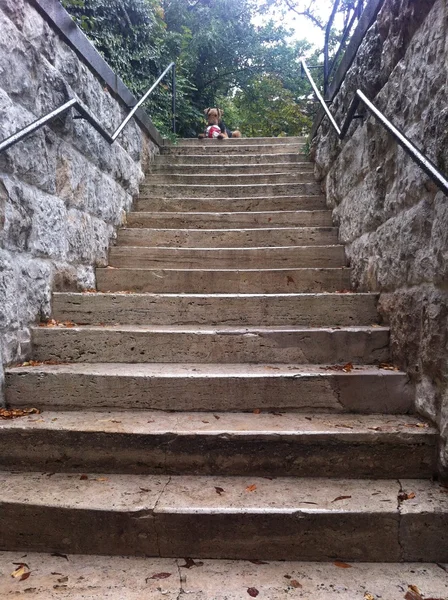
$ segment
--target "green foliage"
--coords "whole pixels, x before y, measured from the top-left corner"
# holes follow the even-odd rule
[[[300,78],[299,56],[311,48],[307,42],[287,42],[288,30],[272,22],[256,27],[251,20],[259,8],[259,0],[60,0],[112,67],[136,96],[140,97],[169,63],[175,60],[177,68],[177,120],[180,135],[188,137],[197,135],[204,127],[203,109],[209,106],[219,106],[225,110],[226,124],[233,129],[241,126],[243,135],[264,135],[295,134],[309,125],[309,120],[303,113],[303,99],[309,92],[306,82]],[[171,84],[169,74],[148,99],[146,108],[156,126],[163,134],[168,135],[171,127]]]

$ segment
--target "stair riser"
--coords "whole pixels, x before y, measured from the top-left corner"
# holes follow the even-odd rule
[[[12,407],[29,406],[31,398],[34,406],[44,409],[135,409],[181,411],[251,411],[255,409],[274,411],[286,410],[306,412],[403,414],[413,411],[413,388],[409,384],[407,377],[401,374],[361,374],[354,372],[348,374],[323,370],[320,375],[295,375],[293,369],[290,376],[276,376],[275,367],[266,367],[266,376],[213,377],[209,376],[144,377],[107,375],[96,374],[68,373],[61,369],[56,373],[43,372],[36,367],[31,370],[19,369],[6,372],[6,400]]]
[[[80,324],[116,323],[129,324],[178,325],[182,324],[225,325],[287,325],[311,327],[351,326],[369,325],[378,321],[376,297],[370,296],[342,294],[338,295],[258,296],[161,296],[121,294],[95,295],[53,294],[53,318],[59,321],[70,321]]]
[[[289,212],[241,213],[146,213],[130,212],[127,216],[127,227],[154,228],[169,228],[173,229],[182,228],[204,229],[223,228],[242,228],[311,227],[332,227],[332,217],[330,211],[291,211]]]
[[[165,198],[157,197],[139,198],[135,204],[135,211],[149,212],[153,211],[160,212],[210,212],[215,213],[219,212],[284,211],[321,211],[326,209],[325,199],[321,196],[285,196],[281,197],[223,198]]]
[[[216,175],[260,175],[284,173],[296,174],[299,173],[314,173],[314,163],[297,163],[299,162],[285,163],[253,164],[213,165],[212,169],[210,164],[194,164],[176,165],[166,164],[156,159],[156,162],[152,163],[147,172],[148,174],[163,175],[173,174],[180,175],[206,175],[213,178]]]
[[[117,245],[126,246],[161,247],[206,248],[238,248],[288,246],[318,246],[338,244],[338,230],[334,228],[292,228],[225,231],[193,231],[171,230],[167,231],[146,229],[127,228],[118,230]]]
[[[297,170],[290,173],[262,174],[239,174],[223,175],[211,172],[209,167],[209,172],[202,174],[196,173],[191,175],[154,173],[149,176],[142,185],[162,184],[191,185],[214,185],[218,186],[225,185],[260,185],[285,184],[315,183],[314,172],[301,172]]]
[[[140,192],[142,196],[152,197],[183,198],[253,198],[271,196],[287,196],[314,195],[318,196],[321,192],[320,187],[316,182],[310,183],[265,184],[251,185],[253,184],[239,185],[232,184],[226,185],[188,184],[144,184],[140,186]]]
[[[202,270],[190,271],[135,269],[96,269],[97,289],[103,292],[116,292],[128,290],[136,292],[173,293],[270,293],[332,292],[350,289],[350,269],[306,269],[270,271],[210,271]]]
[[[33,357],[39,361],[53,360],[65,362],[160,363],[219,363],[223,364],[250,363],[334,364],[351,362],[361,364],[375,364],[388,361],[389,356],[389,333],[384,330],[359,331],[345,330],[306,330],[298,332],[271,332],[267,330],[258,332],[184,333],[174,332],[126,331],[73,329],[35,328],[33,332]]]
[[[268,163],[273,164],[294,164],[306,162],[311,165],[307,156],[303,154],[299,154],[295,152],[288,153],[274,154],[265,153],[259,154],[241,154],[243,155],[234,154],[227,156],[223,154],[216,154],[194,153],[183,155],[159,155],[155,157],[154,165],[166,165],[173,166],[185,164],[190,165],[197,164],[203,167],[212,166],[245,165],[250,164],[255,165],[259,165]]]
[[[177,140],[176,146],[171,146],[172,148],[182,146],[195,146],[207,144],[210,149],[223,144],[230,145],[255,145],[266,144],[287,146],[293,144],[305,144],[308,138],[301,136],[292,136],[290,137],[270,137],[266,138],[254,137],[250,138],[246,137],[236,138],[231,138],[224,140],[212,139],[200,140],[197,138],[185,138]]]
[[[237,268],[241,269],[260,268],[293,268],[299,265],[303,268],[308,267],[343,267],[346,263],[345,255],[343,246],[303,246],[283,248],[279,247],[273,248],[215,249],[163,248],[117,246],[110,249],[109,258],[109,265],[116,268],[120,267],[133,268],[161,268],[198,269]]]
[[[17,433],[13,430],[2,432],[0,439],[0,468],[7,470],[49,472],[86,472],[170,475],[224,475],[272,477],[275,472],[276,477],[405,478],[431,478],[434,473],[436,438],[432,436],[418,443],[403,443],[398,435],[378,440],[377,434],[367,435],[352,441],[325,434],[319,436],[289,435],[280,437],[278,433],[234,435],[225,433],[213,435],[200,434],[182,435],[170,433],[148,435],[127,433],[60,431],[44,430]]]
[[[302,153],[302,156],[307,156],[303,154],[304,148],[304,144],[289,144],[285,145],[279,144],[270,144],[262,145],[248,144],[250,145],[218,143],[211,145],[206,143],[202,145],[195,144],[190,146],[179,146],[168,149],[162,148],[161,154],[170,156],[187,155],[204,155],[208,156],[211,154],[228,156],[239,155],[248,155],[253,154],[257,155],[266,154],[279,154]]]
[[[134,511],[118,510],[103,511],[22,504],[7,504],[1,509],[5,526],[0,533],[0,548],[22,552],[54,552],[79,554],[136,555],[172,557],[187,556],[207,558],[326,561],[335,559],[386,562],[400,561],[402,557],[399,541],[399,517],[388,513],[327,515],[298,511],[291,514],[250,513],[199,514],[155,513],[151,510]],[[446,552],[441,549],[438,561],[446,560]],[[429,560],[422,552],[422,559]]]

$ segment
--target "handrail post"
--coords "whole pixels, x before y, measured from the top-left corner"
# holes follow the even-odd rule
[[[176,65],[174,64],[172,68],[172,128],[173,134],[176,134]]]

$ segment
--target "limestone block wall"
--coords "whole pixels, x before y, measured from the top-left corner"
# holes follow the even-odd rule
[[[391,326],[393,361],[408,371],[416,386],[417,410],[439,424],[443,439],[440,455],[441,470],[448,473],[448,200],[373,118],[368,118],[362,122],[354,122],[346,140],[340,143],[324,120],[314,143],[316,173],[323,183],[335,220],[340,226],[341,240],[347,244],[347,252],[354,274],[353,279],[356,289],[380,291],[380,311]],[[366,35],[334,101],[333,110],[341,124],[355,90],[359,88],[447,174],[448,170],[448,8],[447,0],[386,0],[376,20]]]
[[[140,124],[133,120],[112,147],[87,123],[68,114],[0,155],[0,366],[23,358],[28,350],[30,324],[50,314],[51,291],[55,289],[79,290],[91,288],[95,285],[94,267],[106,264],[109,245],[138,191],[145,164],[158,149]],[[67,101],[70,96],[77,96],[109,131],[113,132],[129,110],[121,99],[114,95],[88,63],[71,47],[31,0],[0,0],[0,141]],[[45,4],[62,10],[58,0],[46,0]],[[102,60],[91,45],[89,53]]]

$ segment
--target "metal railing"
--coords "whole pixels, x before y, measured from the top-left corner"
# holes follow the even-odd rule
[[[358,89],[355,94],[347,113],[342,127],[338,126],[329,108],[312,77],[304,59],[302,57],[301,62],[303,70],[307,77],[322,107],[332,126],[341,140],[344,139],[354,118],[358,118],[357,111],[361,101],[365,106],[388,132],[392,135],[397,142],[404,150],[422,169],[437,185],[444,193],[448,195],[448,179],[442,174],[434,163],[429,159],[411,142],[407,136],[391,123],[375,105]]]
[[[0,143],[0,153],[8,149],[15,144],[29,136],[55,119],[61,116],[73,108],[79,113],[75,118],[82,118],[89,122],[94,128],[109,144],[113,144],[126,126],[135,113],[171,69],[172,69],[172,125],[173,133],[176,133],[176,67],[173,61],[164,71],[150,88],[131,110],[113,134],[110,134],[89,110],[83,106],[79,100],[74,97],[56,109],[15,133]]]
[[[350,34],[357,20],[359,20],[362,14],[364,6],[364,0],[358,0],[356,4],[353,7],[353,13],[342,34],[337,51],[331,61],[329,54],[330,37],[336,15],[340,4],[340,0],[335,0],[333,6],[332,12],[328,21],[325,32],[324,55],[324,96],[326,96],[329,88],[331,74],[336,66],[337,66],[339,57],[344,48]]]

